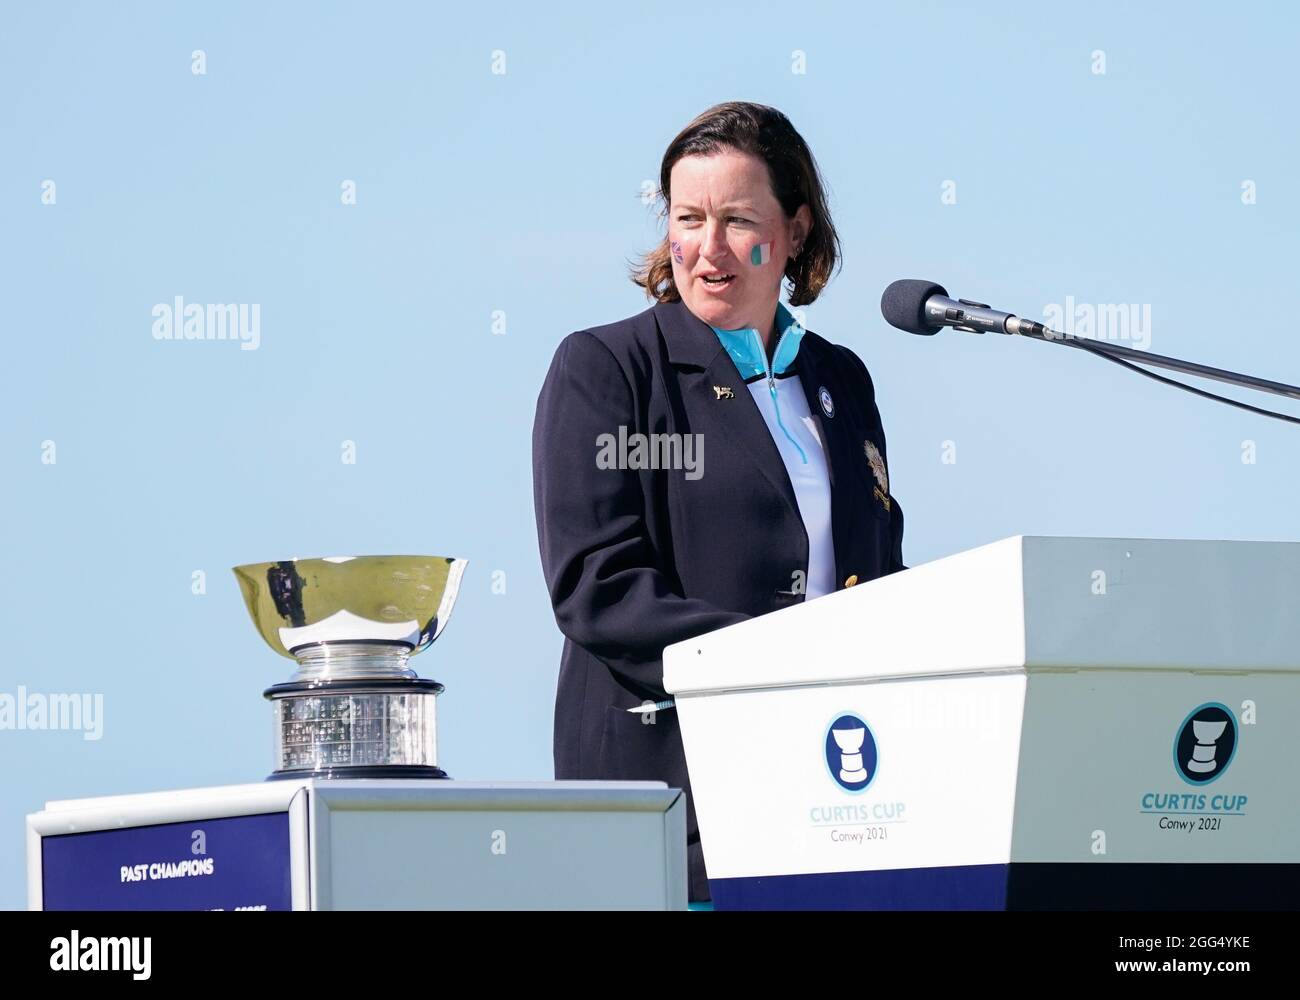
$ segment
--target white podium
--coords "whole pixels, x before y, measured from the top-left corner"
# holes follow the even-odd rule
[[[670,646],[665,652],[665,684],[676,700],[715,908],[974,909],[1296,909],[1300,899],[1300,543],[1013,537]]]
[[[325,780],[307,778],[243,785],[51,802],[27,818],[29,908],[58,910],[337,909],[687,909],[685,802],[681,791],[657,782],[478,782],[454,780]]]

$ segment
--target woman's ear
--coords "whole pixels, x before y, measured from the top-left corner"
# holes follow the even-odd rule
[[[792,244],[793,250],[792,257],[796,259],[800,256],[811,232],[812,225],[811,212],[808,206],[804,203],[796,212],[792,224]]]

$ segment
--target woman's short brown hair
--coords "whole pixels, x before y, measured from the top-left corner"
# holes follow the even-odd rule
[[[672,168],[680,158],[691,155],[711,155],[729,149],[759,157],[767,166],[773,193],[789,220],[802,204],[808,204],[813,223],[799,255],[785,265],[790,305],[813,303],[827,283],[840,256],[839,240],[828,211],[822,178],[810,149],[783,113],[769,106],[746,102],[726,102],[707,109],[678,134],[666,151],[661,163],[659,197],[662,203],[661,216],[666,217],[671,203],[670,178]],[[673,277],[667,235],[633,267],[631,279],[645,290],[648,297],[664,303],[681,299]]]

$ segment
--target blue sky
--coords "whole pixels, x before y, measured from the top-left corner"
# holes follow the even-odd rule
[[[1300,344],[1278,309],[1296,283],[1297,16],[1290,4],[945,5],[752,3],[660,8],[637,4],[9,4],[0,15],[0,284],[7,363],[0,368],[1,691],[101,693],[104,733],[0,731],[0,907],[24,905],[23,816],[53,799],[260,780],[271,768],[271,710],[259,693],[291,671],[253,633],[229,567],[293,555],[436,553],[469,559],[460,601],[444,634],[416,665],[448,686],[440,706],[440,758],[456,778],[551,778],[551,721],[560,642],[540,575],[532,507],[529,436],[538,387],[555,346],[570,331],[626,317],[647,307],[625,261],[657,240],[659,222],[640,196],[675,133],[710,104],[739,98],[781,107],[810,144],[828,183],[844,266],[805,317],[808,328],[856,350],[873,373],[888,440],[891,488],[908,515],[904,557],[912,565],[1016,533],[1297,540],[1297,429],[1178,393],[1080,353],[1006,337],[908,337],[882,323],[878,297],[891,279],[915,276],[1036,319],[1063,302],[1150,308],[1150,350],[1300,383]],[[260,345],[155,340],[151,309],[175,300],[259,304]],[[342,441],[355,442],[357,463],[340,462]],[[206,594],[191,592],[194,571],[206,572]]]

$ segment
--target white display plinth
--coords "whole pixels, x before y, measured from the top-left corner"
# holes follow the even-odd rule
[[[303,779],[47,803],[46,810],[27,817],[29,909],[687,909],[685,805],[681,791],[657,782],[504,782]]]

